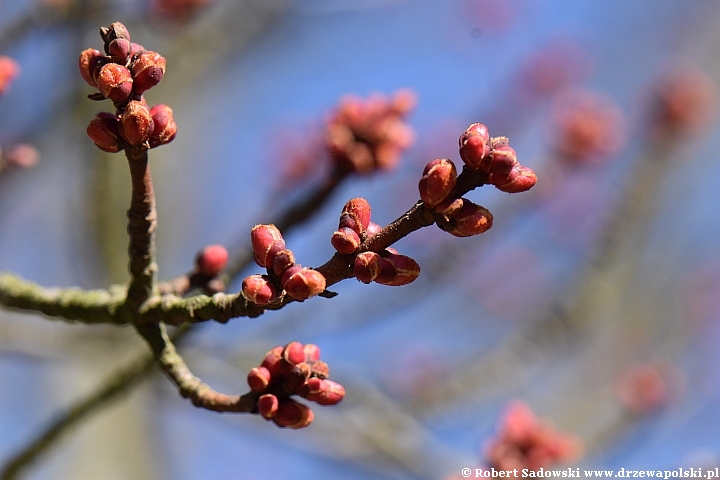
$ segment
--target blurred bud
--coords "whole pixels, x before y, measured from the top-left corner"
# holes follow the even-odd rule
[[[296,341],[288,343],[283,349],[281,356],[283,360],[294,366],[304,362],[305,360],[305,356],[304,347],[302,343]]]
[[[104,151],[113,153],[119,151],[119,119],[114,115],[107,112],[100,112],[89,124],[87,128],[87,134],[100,149]]]
[[[491,213],[485,208],[466,199],[463,199],[463,206],[453,219],[454,226],[445,231],[457,237],[467,237],[483,233],[491,228],[493,218]]]
[[[217,244],[212,245],[208,245],[199,252],[195,260],[196,269],[201,274],[213,277],[218,275],[227,265],[229,256],[228,252],[224,246]]]
[[[314,417],[312,410],[308,407],[298,403],[291,399],[288,398],[280,400],[278,408],[273,420],[279,427],[286,428],[297,429],[306,427],[313,421]]]
[[[168,143],[175,138],[177,131],[177,126],[174,120],[172,109],[168,106],[163,104],[159,104],[152,107],[150,111],[153,121],[153,130],[150,136],[150,145],[153,147]]]
[[[273,263],[273,271],[278,277],[282,277],[282,276],[287,270],[289,268],[295,265],[295,258],[293,253],[290,249],[285,249],[280,251],[276,253]]]
[[[23,168],[30,168],[36,165],[39,160],[39,153],[34,146],[27,144],[17,144],[4,153],[3,157],[7,165]]]
[[[374,252],[367,251],[369,252],[362,252],[355,257],[353,268],[353,274],[361,282],[368,284],[376,279],[379,275],[381,270],[380,255]]]
[[[329,377],[329,367],[326,362],[320,361],[315,361],[312,366],[312,374],[318,378],[325,379]]]
[[[302,268],[287,278],[282,285],[286,292],[292,297],[297,300],[302,301],[319,294],[323,292],[326,286],[326,278],[319,272],[309,268]]]
[[[381,274],[374,280],[378,283],[390,286],[402,286],[410,283],[419,277],[420,273],[420,267],[416,261],[408,256],[396,254],[392,254],[381,258]]]
[[[382,230],[382,226],[376,223],[371,221],[368,226],[366,231],[367,237],[371,237],[378,233]]]
[[[482,161],[487,158],[490,153],[490,148],[489,144],[490,138],[488,130],[486,126],[480,123],[474,123],[469,126],[459,139],[459,152],[462,159],[468,167],[476,170],[481,168]]]
[[[305,360],[311,362],[315,362],[319,360],[320,356],[320,350],[318,346],[314,344],[305,344],[304,347]]]
[[[137,56],[132,65],[132,74],[134,81],[134,90],[136,94],[141,94],[159,83],[164,75],[166,67],[166,59],[156,52],[150,51],[144,51]]]
[[[100,92],[104,97],[108,98],[114,102],[123,102],[128,99],[132,92],[133,84],[133,78],[129,70],[124,66],[114,63],[107,63],[101,67],[96,78],[97,86]]]
[[[107,60],[105,56],[99,51],[95,49],[89,48],[81,52],[78,63],[80,72],[82,77],[90,86],[94,87],[98,86],[95,80],[95,73],[98,67],[102,62]],[[0,86],[0,93],[2,92],[2,88]]]
[[[253,248],[255,261],[262,267],[272,267],[276,253],[285,249],[285,243],[281,233],[274,224],[265,225],[261,225],[254,226],[251,232],[251,241]]]
[[[668,132],[677,131],[686,134],[703,130],[717,113],[717,87],[707,74],[691,66],[680,66],[665,75],[655,89],[654,104],[654,116],[651,121],[656,134],[660,136]]]
[[[132,49],[130,41],[124,38],[117,38],[109,43],[107,50],[109,55],[119,62],[124,64],[129,56]]]
[[[508,193],[518,193],[526,191],[533,187],[537,182],[537,177],[533,170],[527,167],[518,164],[507,176],[490,174],[489,181],[499,190]]]
[[[340,228],[345,227],[352,229],[358,235],[362,235],[367,229],[370,223],[371,213],[371,208],[366,199],[359,197],[350,200],[346,203],[341,214],[339,226]]]
[[[146,142],[149,138],[154,126],[152,118],[148,109],[141,101],[131,101],[122,111],[120,119],[120,133],[127,143],[133,146],[137,146]]]
[[[405,115],[413,110],[417,103],[417,96],[414,91],[407,89],[400,89],[393,94],[390,101],[392,110],[400,115]]]
[[[287,375],[287,384],[293,392],[297,392],[304,389],[302,387],[305,385],[311,374],[311,367],[304,361],[294,366]]]
[[[252,391],[256,391],[257,392],[265,390],[269,384],[271,379],[271,375],[270,371],[266,368],[261,366],[252,368],[248,374],[247,380],[248,384]]]
[[[356,251],[359,247],[361,243],[361,239],[355,231],[347,227],[342,227],[338,231],[334,232],[331,238],[331,243],[338,252],[342,254],[350,254]]]
[[[267,369],[272,375],[276,375],[280,373],[280,363],[282,359],[282,353],[284,349],[282,346],[278,346],[267,352],[261,366]]]
[[[278,398],[272,394],[266,394],[259,397],[257,403],[258,413],[266,419],[269,420],[275,417],[277,413],[279,404]]]
[[[428,163],[425,168],[419,183],[419,190],[420,196],[423,201],[429,208],[433,208],[447,198],[452,192],[455,186],[457,178],[457,172],[454,163],[448,159],[435,159]]]
[[[275,289],[271,282],[264,276],[260,275],[252,275],[245,278],[242,283],[242,293],[248,301],[260,306],[266,305],[274,299],[276,295]]]
[[[508,174],[518,163],[517,156],[515,150],[507,144],[493,149],[490,158],[491,158],[487,172],[491,174],[502,174],[500,175]]]

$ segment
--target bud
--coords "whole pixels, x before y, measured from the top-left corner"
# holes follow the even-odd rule
[[[488,173],[504,175],[509,173],[513,168],[519,164],[518,162],[516,153],[514,149],[508,145],[500,146],[494,149],[491,154],[491,158],[488,170]]]
[[[87,134],[100,149],[104,151],[113,153],[119,151],[119,119],[114,115],[107,112],[100,112],[89,124],[87,128]]]
[[[130,56],[133,56],[141,52],[145,51],[145,49],[142,45],[132,42],[131,42],[130,46],[131,44]]]
[[[350,254],[356,251],[359,247],[361,243],[361,239],[355,231],[348,227],[342,227],[331,236],[331,243],[338,252],[342,254]]]
[[[315,362],[319,360],[320,356],[320,350],[318,346],[314,344],[305,344],[304,348],[305,360],[311,362]]]
[[[285,244],[282,235],[275,225],[271,224],[269,225],[256,225],[251,231],[251,241],[253,248],[255,261],[262,267],[272,267],[276,253],[285,249]]]
[[[280,362],[282,359],[283,346],[278,346],[267,352],[261,366],[265,368],[273,375],[279,374],[280,368]]]
[[[381,225],[371,221],[366,231],[366,234],[368,238],[373,236],[380,232],[383,228]]]
[[[259,397],[257,403],[258,413],[266,419],[269,420],[276,416],[278,410],[279,402],[276,396],[272,394],[266,394]]]
[[[262,306],[266,305],[272,301],[276,296],[275,288],[269,280],[265,276],[259,275],[252,275],[245,278],[242,283],[242,292],[247,300],[257,305]]]
[[[287,375],[287,384],[293,392],[298,392],[298,389],[302,390],[302,388],[310,377],[311,373],[311,368],[308,364],[303,361],[293,367]]]
[[[130,41],[124,38],[117,38],[108,44],[107,52],[114,60],[118,60],[119,62],[124,64],[129,56],[132,49]]]
[[[380,260],[380,255],[374,252],[369,251],[367,252],[362,252],[355,257],[353,268],[353,275],[360,281],[366,284],[368,284],[376,279],[380,273],[381,269]]]
[[[489,144],[490,138],[488,130],[485,125],[478,123],[474,123],[468,127],[464,133],[459,138],[460,155],[465,164],[472,169],[481,169],[481,165],[487,158],[490,153],[490,148]]]
[[[493,218],[491,213],[487,209],[463,198],[463,206],[453,219],[455,224],[452,228],[445,230],[451,234],[458,237],[467,237],[483,233],[491,228]]]
[[[132,74],[134,81],[134,89],[135,93],[140,94],[158,84],[164,75],[166,67],[166,59],[156,52],[150,51],[143,51],[137,56],[132,65]]]
[[[78,63],[80,73],[84,80],[92,87],[96,87],[95,75],[96,69],[102,62],[107,60],[105,56],[99,51],[95,49],[89,48],[81,52]]]
[[[369,204],[366,199],[359,197],[350,200],[346,203],[341,214],[339,228],[346,227],[351,229],[359,235],[362,235],[367,229],[370,223],[371,213],[371,209]]]
[[[273,420],[279,427],[286,428],[297,429],[306,427],[313,421],[314,417],[312,410],[308,407],[298,403],[293,400],[288,398],[289,399],[282,399],[279,403],[278,408]]]
[[[281,356],[283,360],[294,366],[304,362],[305,358],[304,346],[299,342],[295,341],[289,343],[283,348]]]
[[[447,198],[432,210],[437,213],[445,216],[451,218],[457,214],[461,209],[464,201],[460,198]]]
[[[216,244],[207,246],[198,253],[195,260],[196,270],[200,273],[212,277],[217,276],[227,265],[229,256],[228,252],[224,246]]]
[[[319,294],[325,290],[326,284],[326,278],[319,272],[309,268],[303,268],[298,271],[287,278],[283,283],[283,287],[290,296],[297,300],[302,301]]]
[[[104,97],[108,98],[114,102],[123,102],[128,99],[132,91],[133,85],[133,79],[129,70],[125,67],[116,63],[107,63],[101,67],[97,75],[96,80],[97,86],[100,92]]]
[[[34,146],[27,144],[23,144],[21,143],[14,146],[6,152],[4,154],[6,164],[22,168],[30,168],[36,165],[39,161],[40,155],[38,151]]]
[[[290,249],[286,249],[280,251],[276,253],[273,263],[273,270],[276,276],[281,277],[287,270],[287,269],[295,265],[295,258],[293,253]]]
[[[114,22],[108,27],[100,27],[100,33],[101,37],[106,44],[110,43],[114,40],[119,38],[123,39],[130,40],[130,36],[129,32],[125,26],[120,22]]]
[[[312,375],[319,378],[324,379],[329,378],[329,367],[326,362],[321,361],[317,360],[319,361],[314,362],[312,366]]]
[[[323,380],[324,384],[319,392],[315,394],[311,394],[306,397],[309,400],[314,401],[321,405],[334,405],[340,402],[345,397],[345,390],[343,386],[331,380]]]
[[[533,170],[527,167],[517,165],[508,176],[502,176],[490,175],[489,181],[495,185],[498,190],[508,193],[518,193],[526,191],[533,187],[537,182],[537,177]]]
[[[407,256],[393,253],[389,255],[381,258],[381,274],[374,280],[378,283],[390,286],[400,286],[408,284],[417,279],[420,273],[420,267],[415,260]]]
[[[457,172],[455,166],[451,160],[445,159],[435,159],[428,163],[425,168],[419,183],[419,188],[420,196],[424,203],[430,208],[432,208],[439,204],[451,194],[455,186],[457,177]]]
[[[4,94],[9,88],[13,80],[19,75],[20,69],[19,65],[13,58],[0,55],[0,96]]]
[[[271,375],[270,371],[266,368],[261,366],[253,368],[248,374],[247,381],[252,391],[259,392],[265,390],[269,384],[271,379]]]
[[[168,106],[163,104],[159,104],[152,107],[150,111],[153,121],[153,130],[150,136],[150,145],[153,147],[168,143],[175,138],[177,130],[176,122],[174,121],[172,109]]]
[[[120,134],[129,145],[136,146],[141,145],[149,139],[150,132],[152,132],[154,124],[149,111],[145,105],[139,101],[130,101],[121,114],[120,121]]]

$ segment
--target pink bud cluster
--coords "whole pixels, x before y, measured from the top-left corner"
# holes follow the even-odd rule
[[[482,171],[488,175],[488,182],[500,190],[507,193],[517,193],[527,191],[536,184],[537,178],[533,170],[519,164],[515,150],[509,146],[509,139],[505,137],[490,137],[487,127],[479,122],[469,126],[459,139],[460,157],[470,169]]]
[[[159,105],[149,108],[141,94],[159,83],[165,73],[166,61],[159,53],[145,50],[141,45],[131,42],[128,30],[122,23],[116,22],[105,28],[101,28],[100,34],[104,42],[104,53],[91,48],[84,50],[79,56],[79,69],[82,76],[89,85],[98,89],[98,93],[90,95],[91,99],[99,100],[106,98],[112,100],[116,109],[116,113],[101,112],[88,125],[87,134],[102,151],[117,152],[126,146],[135,147],[152,148],[172,141],[176,135],[177,127],[173,117],[172,109],[166,105]]]
[[[271,420],[280,427],[296,429],[307,427],[313,420],[314,414],[309,407],[294,400],[291,396],[296,395],[322,405],[335,405],[345,397],[345,390],[343,386],[329,379],[329,366],[320,359],[320,348],[313,344],[304,345],[299,342],[291,342],[283,347],[278,346],[268,352],[260,366],[254,368],[248,373],[247,381],[252,391],[258,394],[256,411],[267,420]]]
[[[559,463],[571,461],[576,459],[582,454],[582,446],[580,440],[574,436],[557,431],[549,424],[537,418],[526,404],[514,401],[508,408],[499,428],[498,436],[487,444],[485,452],[489,466],[498,470],[527,469],[535,471],[554,467]]]
[[[620,400],[628,409],[637,414],[649,413],[665,406],[670,402],[673,391],[677,391],[680,383],[676,372],[669,365],[657,363],[637,364],[627,371],[618,384],[617,393]]]
[[[379,169],[384,170],[392,169],[397,165],[402,151],[409,147],[414,137],[413,131],[405,122],[405,118],[415,106],[415,96],[410,90],[399,90],[389,99],[379,94],[373,95],[365,100],[352,96],[345,97],[335,111],[331,113],[327,120],[326,133],[326,146],[334,161],[340,168],[357,173],[369,173]]]
[[[256,225],[251,232],[251,239],[255,261],[259,266],[267,268],[267,275],[252,275],[245,278],[242,284],[242,292],[249,301],[257,305],[266,305],[281,297],[283,291],[296,300],[302,301],[319,294],[325,290],[326,280],[324,276],[316,270],[296,264],[293,252],[286,248],[285,242],[279,229],[274,225]]]
[[[369,251],[359,252],[362,242],[381,231],[382,227],[378,224],[371,221],[371,208],[366,199],[358,197],[350,200],[346,203],[340,216],[338,229],[331,238],[332,245],[340,254],[355,255],[353,263],[353,274],[360,281],[367,284],[374,282],[390,286],[401,286],[413,282],[420,275],[420,267],[414,259],[400,254],[394,248],[387,248],[381,253]]]
[[[9,88],[13,80],[18,76],[20,69],[16,61],[10,57],[4,56],[0,56],[0,96],[2,96]]]

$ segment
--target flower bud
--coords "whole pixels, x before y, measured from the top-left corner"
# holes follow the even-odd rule
[[[371,237],[378,233],[382,230],[382,226],[381,225],[371,221],[368,226],[366,233],[367,237]]]
[[[227,266],[229,255],[225,247],[221,245],[216,244],[214,245],[208,245],[199,252],[195,260],[196,270],[200,273],[212,277],[216,276]]]
[[[260,306],[266,305],[272,301],[276,296],[275,288],[268,279],[261,275],[252,275],[245,278],[242,283],[242,293],[248,301]]]
[[[287,375],[287,383],[291,390],[297,392],[307,381],[310,377],[311,373],[311,368],[308,364],[303,361],[293,367]]]
[[[417,279],[420,273],[420,267],[415,260],[407,256],[394,253],[381,258],[381,274],[374,280],[378,283],[390,286],[400,286],[408,284]]]
[[[308,400],[314,401],[321,405],[334,405],[340,402],[345,397],[345,390],[343,386],[331,380],[323,380],[324,384],[320,392],[307,396]]]
[[[287,269],[295,265],[295,258],[293,253],[290,249],[286,249],[280,251],[276,253],[273,263],[273,270],[276,276],[281,277],[287,270]]]
[[[517,165],[508,176],[502,176],[490,175],[489,179],[491,183],[495,185],[498,190],[508,193],[518,193],[526,191],[533,187],[537,181],[537,177],[533,170],[527,167]]]
[[[150,135],[150,145],[153,147],[168,143],[175,138],[177,130],[177,126],[174,120],[172,109],[168,106],[163,104],[153,106],[150,110],[150,113],[152,117],[154,126],[152,133]]]
[[[297,300],[302,301],[319,294],[325,290],[326,284],[326,278],[319,272],[309,268],[303,268],[298,271],[287,278],[282,285],[286,292],[292,297]]]
[[[319,360],[320,356],[320,350],[318,346],[314,344],[304,344],[304,352],[306,361],[311,362],[315,362]]]
[[[114,115],[107,112],[100,112],[89,124],[87,128],[87,134],[100,149],[104,151],[113,153],[119,151],[119,119]]]
[[[6,164],[22,168],[30,168],[36,165],[40,159],[40,155],[38,151],[34,146],[27,144],[23,144],[22,143],[14,146],[3,154]]]
[[[286,428],[297,429],[306,427],[314,420],[314,415],[311,409],[304,405],[298,403],[293,400],[288,398],[289,399],[282,399],[279,403],[278,408],[273,420],[279,427]]]
[[[481,165],[487,158],[490,153],[490,148],[489,144],[490,138],[488,130],[486,126],[480,123],[476,123],[469,126],[459,139],[460,155],[465,164],[472,169],[481,169]]]
[[[275,225],[271,224],[269,225],[256,225],[251,232],[251,241],[253,248],[255,261],[262,267],[272,267],[276,253],[285,249],[285,244],[282,235]]]
[[[338,252],[342,254],[350,254],[356,251],[359,247],[361,243],[361,239],[355,231],[348,227],[342,227],[331,236],[331,243]]]
[[[124,64],[129,56],[132,49],[131,43],[128,39],[122,38],[118,38],[111,41],[108,45],[107,52],[114,60],[118,60],[119,62]]]
[[[283,360],[294,366],[304,362],[305,358],[304,346],[299,342],[295,341],[289,343],[283,348],[281,356]]]
[[[339,228],[346,227],[351,229],[358,235],[362,235],[367,229],[370,223],[371,213],[371,209],[369,204],[366,199],[359,197],[350,200],[346,203],[341,214]]]
[[[134,89],[135,93],[140,94],[158,84],[164,75],[166,67],[166,59],[156,52],[150,51],[143,51],[137,56],[132,65],[132,74],[134,81]]]
[[[380,255],[374,252],[369,251],[358,254],[355,258],[353,268],[353,275],[361,282],[368,284],[376,279],[380,273],[381,269],[380,262]]]
[[[269,384],[271,379],[271,375],[270,371],[266,368],[261,366],[262,367],[253,367],[248,374],[247,381],[252,391],[259,392],[265,390]]]
[[[258,413],[266,419],[269,420],[276,416],[278,410],[279,402],[276,396],[272,394],[266,394],[259,397],[257,403]]]
[[[145,143],[149,138],[150,132],[152,132],[154,124],[149,111],[145,105],[139,101],[130,101],[121,114],[120,121],[120,134],[129,145],[136,146]]]
[[[133,56],[144,51],[145,51],[145,49],[142,45],[132,42],[131,42],[130,46],[131,44],[130,56]]]
[[[325,379],[329,377],[329,367],[326,362],[320,361],[318,360],[312,364],[312,375],[321,379]]]
[[[101,67],[97,75],[96,80],[97,86],[100,92],[104,97],[108,98],[114,102],[123,102],[128,99],[132,91],[133,85],[133,78],[129,70],[125,67],[116,63],[107,63]]]
[[[488,173],[504,175],[509,173],[515,166],[519,165],[516,153],[514,149],[508,145],[503,145],[492,150]]]
[[[96,69],[100,63],[107,60],[105,56],[99,51],[95,49],[89,48],[81,52],[78,63],[81,76],[91,87],[96,87],[95,75]]]
[[[451,160],[445,159],[437,159],[428,163],[425,168],[419,183],[419,188],[420,196],[424,203],[430,208],[432,208],[440,203],[451,194],[455,186],[457,178],[457,172],[455,166]]]
[[[130,41],[130,36],[129,32],[125,26],[120,22],[114,22],[108,27],[100,27],[100,33],[101,37],[106,44],[110,43],[114,40],[120,38]]]
[[[278,346],[267,352],[261,366],[265,368],[273,375],[279,374],[280,370],[280,363],[282,359],[283,346]]]
[[[463,206],[453,219],[455,225],[445,231],[457,237],[467,237],[483,233],[491,228],[493,218],[491,213],[487,209],[463,198]]]
[[[305,268],[300,265],[301,264],[296,264],[286,269],[286,270],[280,278],[280,285],[284,285],[291,276],[299,272]]]

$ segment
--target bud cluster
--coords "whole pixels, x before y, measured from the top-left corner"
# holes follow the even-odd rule
[[[104,43],[104,53],[91,48],[84,50],[79,56],[79,70],[84,80],[99,91],[88,97],[95,100],[107,98],[113,101],[117,113],[100,112],[88,125],[87,134],[102,151],[117,152],[126,146],[151,148],[173,141],[177,128],[173,118],[172,109],[165,105],[159,105],[149,108],[141,94],[159,83],[165,73],[166,61],[159,53],[145,50],[141,45],[131,42],[128,30],[122,23],[116,22],[105,28],[101,28],[100,33]]]
[[[526,469],[536,471],[541,468],[546,469],[551,468],[559,463],[570,461],[577,458],[581,454],[582,448],[580,441],[574,436],[555,430],[551,425],[538,419],[526,404],[515,402],[509,406],[500,425],[497,438],[491,441],[486,447],[485,453],[490,466],[498,470]]]
[[[36,148],[28,144],[17,144],[8,149],[0,149],[0,173],[1,173],[10,168],[30,168],[37,164],[39,160],[39,154]]]
[[[532,169],[523,166],[518,162],[515,150],[509,146],[509,139],[505,137],[490,137],[487,127],[479,122],[469,126],[459,139],[459,152],[462,159],[469,168],[481,171],[488,175],[488,182],[500,190],[507,193],[517,193],[527,191],[535,185],[537,178]]]
[[[257,305],[266,305],[281,297],[283,291],[295,300],[302,301],[319,294],[325,290],[326,284],[326,279],[321,273],[313,269],[296,264],[293,252],[286,248],[285,242],[279,229],[274,225],[256,225],[251,232],[251,239],[255,261],[259,266],[267,268],[267,275],[252,275],[244,279],[242,285],[242,292],[249,301]]]
[[[20,69],[16,61],[10,57],[4,56],[0,56],[0,96],[2,96],[9,88],[13,80],[18,76]]]
[[[416,261],[409,257],[398,253],[395,249],[387,248],[380,254],[370,251],[358,252],[362,242],[381,231],[382,227],[378,224],[371,221],[371,208],[366,199],[359,197],[349,200],[345,205],[340,216],[338,230],[331,236],[331,244],[341,254],[356,254],[353,263],[353,274],[359,281],[368,284],[374,281],[381,284],[391,286],[401,286],[413,282],[420,275],[420,268]]]
[[[283,347],[278,346],[268,352],[260,366],[254,368],[248,373],[247,381],[252,391],[258,394],[256,412],[266,419],[271,420],[280,427],[296,429],[307,427],[313,420],[314,415],[311,409],[305,405],[295,401],[291,396],[296,395],[322,405],[336,405],[346,396],[344,386],[328,379],[329,373],[329,366],[320,359],[320,348],[313,344],[304,345],[299,342],[291,342]]]
[[[365,100],[352,96],[345,97],[335,111],[331,113],[327,120],[325,145],[336,164],[345,170],[360,173],[369,173],[378,169],[385,170],[394,168],[398,163],[401,153],[413,142],[414,132],[405,122],[405,118],[415,105],[415,95],[407,90],[400,90],[389,99],[379,94],[373,95]]]

